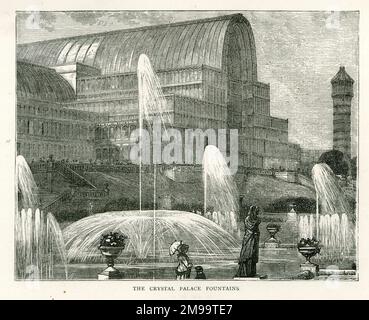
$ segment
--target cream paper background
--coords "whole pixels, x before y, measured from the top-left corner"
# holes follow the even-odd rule
[[[40,1],[13,0],[2,2],[0,12],[1,75],[0,80],[0,149],[0,204],[0,299],[154,299],[327,299],[369,299],[369,150],[368,146],[369,132],[368,124],[369,118],[368,88],[369,56],[369,6],[365,0],[313,0],[305,1],[259,0],[255,1],[237,0],[206,0],[200,1],[192,0],[176,3],[172,0],[131,0],[127,1],[115,0],[84,0]],[[333,11],[348,10],[360,11],[359,43],[360,47],[359,62],[359,135],[358,142],[359,162],[358,195],[359,199],[358,234],[358,260],[359,281],[231,281],[156,281],[34,281],[14,281],[14,220],[15,200],[14,183],[15,161],[15,106],[16,102],[15,53],[15,10],[25,11],[76,10],[295,10]],[[205,287],[219,287],[238,287],[237,291],[208,291]],[[174,287],[175,291],[153,291],[151,287],[169,287]],[[181,291],[180,287],[200,287],[201,291]],[[145,291],[134,291],[135,286],[145,287]]]

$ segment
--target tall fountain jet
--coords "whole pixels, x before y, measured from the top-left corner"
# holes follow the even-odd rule
[[[301,216],[299,222],[300,236],[305,238],[314,236],[323,244],[322,255],[331,260],[339,260],[350,253],[351,249],[355,247],[354,238],[355,240],[353,223],[348,219],[352,215],[351,210],[345,195],[342,190],[335,175],[328,165],[324,163],[315,164],[312,170],[312,177],[315,188],[317,201],[316,212],[316,216],[312,215],[308,216]]]
[[[226,226],[226,230],[229,230],[229,227],[233,228],[237,225],[235,213],[238,212],[238,193],[237,188],[229,168],[223,155],[217,147],[213,145],[208,145],[205,149],[202,162],[204,191],[204,213],[206,213],[210,205],[217,214],[216,220],[222,225]],[[233,232],[237,232],[237,230],[232,230]]]
[[[153,128],[152,124],[154,121],[158,121],[165,134],[167,133],[166,125],[171,125],[171,120],[168,113],[166,100],[161,89],[159,80],[153,69],[149,59],[144,53],[139,56],[137,67],[138,87],[139,115],[139,144],[140,148],[139,169],[139,210],[142,211],[142,153],[143,151],[142,144],[144,136],[143,133],[144,121],[147,126],[152,129]],[[156,229],[155,221],[156,217],[156,175],[157,177],[156,159],[154,159],[154,151],[153,155],[153,225],[154,238],[155,240]],[[161,149],[161,146],[153,146],[153,151],[156,147]],[[155,252],[155,241],[154,242],[154,254]]]
[[[344,194],[338,183],[336,176],[328,165],[324,163],[320,163],[315,165],[312,169],[312,177],[317,195],[320,203],[322,207],[322,212],[332,214],[336,213],[341,214],[346,214],[350,211],[350,207]]]
[[[18,279],[30,279],[35,280],[46,279],[50,279],[54,278],[54,271],[55,265],[60,264],[64,269],[65,278],[67,278],[67,257],[62,232],[54,216],[50,213],[46,214],[38,209],[34,210],[30,208],[27,210],[23,209],[16,212],[15,223],[16,260],[16,275]]]
[[[201,215],[189,212],[165,210],[156,210],[155,206],[156,196],[156,168],[154,159],[154,210],[142,210],[142,158],[140,158],[140,195],[140,208],[138,212],[132,211],[106,212],[87,217],[71,224],[63,230],[68,252],[68,261],[84,262],[101,260],[101,256],[98,250],[98,244],[102,234],[118,231],[128,236],[128,242],[125,253],[134,259],[144,260],[144,262],[150,264],[159,260],[168,259],[168,245],[179,238],[190,245],[192,257],[211,259],[232,255],[238,251],[238,243],[233,235],[217,224]],[[153,121],[159,122],[164,136],[167,132],[167,128],[171,126],[171,121],[164,96],[161,90],[159,81],[153,70],[148,57],[142,54],[139,58],[137,70],[139,95],[139,124],[140,138],[144,137],[143,132],[144,127],[153,128]],[[237,203],[229,200],[230,195],[238,200],[234,187],[225,175],[224,169],[220,179],[225,181],[221,186],[226,188],[224,192],[229,192],[227,210],[235,212]],[[216,182],[213,178],[216,169],[209,163],[211,158],[205,157],[205,163],[206,171],[211,181]],[[220,160],[221,154],[213,154],[219,158],[214,163],[226,160]]]
[[[16,156],[16,180],[15,178],[17,192],[21,199],[19,204],[23,208],[31,208],[35,207],[38,203],[37,192],[38,189],[33,176],[30,168],[24,157],[21,155]]]
[[[144,53],[139,56],[137,67],[138,87],[139,113],[139,134],[140,152],[143,150],[142,146],[144,122],[145,120],[145,125],[152,129],[152,123],[157,119],[166,134],[166,126],[171,124],[171,120],[167,111],[167,104],[161,88],[159,80],[152,67],[149,59]],[[139,161],[140,168],[139,173],[139,192],[140,212],[142,209],[142,152]],[[153,159],[154,165],[154,209],[155,211],[156,193],[156,159]]]
[[[16,181],[18,194],[21,199],[21,204],[22,208],[17,208],[15,216],[15,231],[16,275],[18,279],[31,279],[35,280],[44,279],[51,279],[54,275],[54,264],[60,264],[64,266],[65,276],[67,278],[67,259],[62,232],[54,216],[50,213],[45,214],[40,209],[36,208],[37,203],[37,186],[35,182],[31,171],[26,161],[23,156],[19,155],[16,159]]]

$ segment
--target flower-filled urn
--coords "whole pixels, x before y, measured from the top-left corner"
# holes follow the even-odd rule
[[[124,249],[126,244],[127,236],[121,233],[117,232],[111,232],[108,234],[103,234],[100,240],[99,249],[101,253],[105,258],[107,264],[107,268],[103,272],[98,275],[98,280],[118,279],[122,279],[122,274],[118,269],[114,267],[114,261],[121,253]]]
[[[302,271],[310,271],[314,273],[315,274],[317,274],[319,270],[319,266],[318,265],[311,262],[310,259],[320,252],[321,249],[319,241],[317,240],[313,237],[312,239],[308,238],[301,238],[297,245],[298,251],[303,255],[306,260],[305,263],[301,264],[300,267]]]

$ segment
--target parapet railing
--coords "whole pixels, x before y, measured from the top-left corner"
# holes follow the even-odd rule
[[[54,169],[60,172],[69,178],[72,182],[77,184],[78,185],[83,185],[91,187],[91,188],[96,189],[96,186],[95,186],[89,181],[81,175],[68,166],[61,162],[56,162],[52,165],[54,165]]]
[[[49,203],[45,205],[41,206],[41,209],[47,211],[51,211],[51,212],[60,207],[63,202],[72,198],[81,199],[99,199],[103,197],[105,197],[109,195],[109,190],[105,189],[97,189],[95,190],[69,190],[62,193],[59,196]]]
[[[105,189],[96,189],[94,190],[78,190],[73,193],[73,195],[75,198],[82,199],[97,199],[108,196],[109,194],[109,190]]]
[[[139,166],[131,163],[74,163],[55,161],[52,164],[52,169],[65,168],[71,169],[75,174],[80,176],[82,179],[87,180],[78,173],[80,172],[107,172],[138,173],[139,171]],[[303,176],[303,172],[293,171],[294,170],[274,169],[253,168],[247,167],[242,167],[240,166],[236,172],[246,174],[255,174],[267,176],[273,176],[287,174],[291,175],[293,174],[297,174],[296,180],[300,179],[300,176],[302,181],[304,178],[309,179],[308,177]],[[202,171],[201,165],[173,164],[174,165],[162,164],[158,165],[158,169],[165,170],[174,168],[183,170],[181,169],[191,168],[191,170]],[[50,166],[50,164],[46,162],[34,162],[30,165],[32,172],[46,172]],[[142,165],[142,171],[148,173],[152,172],[152,165]],[[62,169],[65,171],[68,169]]]
[[[48,166],[49,168],[49,163],[45,162],[31,162],[30,165],[31,170],[33,173],[46,172],[47,172]]]
[[[47,211],[53,211],[53,209],[59,207],[63,201],[68,200],[72,197],[72,191],[69,190],[62,193],[55,199],[49,203],[43,206],[41,206],[41,209]]]

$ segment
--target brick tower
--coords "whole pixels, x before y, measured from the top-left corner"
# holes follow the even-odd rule
[[[344,66],[341,66],[338,72],[331,81],[332,87],[333,111],[333,149],[343,152],[345,156],[351,159],[351,102],[353,95],[353,85],[354,81],[347,73]]]

